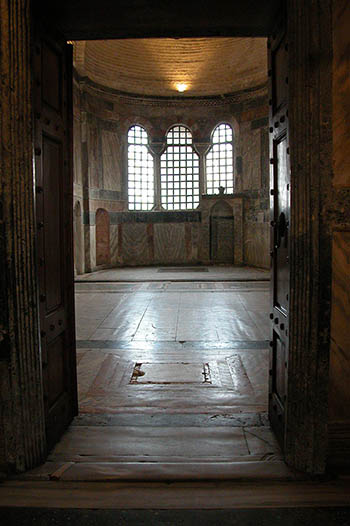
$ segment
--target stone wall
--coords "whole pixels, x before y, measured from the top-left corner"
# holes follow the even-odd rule
[[[222,98],[155,99],[122,94],[97,85],[76,75],[74,83],[74,133],[75,207],[81,206],[83,212],[81,216],[83,235],[76,234],[76,241],[80,246],[75,250],[79,257],[84,254],[83,261],[76,262],[76,273],[87,272],[100,268],[128,265],[185,264],[211,264],[220,261],[220,250],[214,258],[210,248],[214,229],[211,210],[216,203],[223,200],[232,208],[232,231],[228,225],[225,235],[220,222],[219,227],[220,236],[233,234],[232,257],[222,256],[224,261],[236,264],[269,268],[269,246],[268,143],[266,86],[261,86],[253,90],[247,90]],[[153,151],[158,153],[164,144],[167,131],[172,125],[182,123],[192,130],[194,145],[203,160],[210,143],[211,131],[221,122],[230,123],[234,131],[235,194],[207,196],[202,193],[199,208],[194,211],[171,212],[160,209],[156,211],[139,213],[128,211],[127,196],[127,133],[130,126],[137,123],[147,130]],[[99,209],[109,213],[110,226],[109,258],[96,260],[96,213]],[[201,160],[201,189],[203,190],[203,164]]]

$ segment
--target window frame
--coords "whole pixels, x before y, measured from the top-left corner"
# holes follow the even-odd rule
[[[127,170],[127,194],[128,212],[151,212],[156,206],[156,157],[152,151],[150,147],[150,139],[149,134],[145,126],[138,123],[134,123],[128,127],[126,136],[127,146],[126,150]],[[136,208],[136,203],[135,198],[133,202],[135,208],[130,208],[130,196],[129,192],[130,188],[130,183],[133,181],[130,181],[130,159],[129,152],[131,146],[139,146],[147,148],[147,157],[151,155],[152,161],[152,177],[147,172],[147,181],[150,180],[152,181],[153,191],[153,199],[151,203],[146,202],[152,206],[145,208],[144,209],[142,201],[141,204],[141,208]],[[134,128],[139,128],[146,133],[147,138],[147,142],[146,144],[142,142],[138,143],[129,142],[129,132]],[[133,183],[136,185],[137,184],[136,177],[136,172],[134,172],[134,179]],[[140,176],[140,183],[142,180],[142,170]],[[134,154],[133,159],[135,163],[136,159]],[[147,165],[147,171],[149,168]],[[146,183],[146,187],[149,185]],[[140,184],[142,190],[142,183],[141,185]]]
[[[215,126],[212,130],[210,138],[210,145],[207,151],[204,156],[204,181],[205,195],[216,195],[220,194],[219,187],[224,186],[226,195],[233,195],[235,188],[235,137],[234,128],[232,124],[226,121],[222,121],[215,125]],[[218,183],[217,192],[215,192],[215,187],[213,181],[212,187],[212,191],[209,191],[208,184],[208,157],[213,151],[215,145],[226,145],[230,143],[232,150],[232,191],[227,192],[227,161],[225,167],[225,172],[223,175],[219,170],[218,175],[219,180]],[[218,142],[214,142],[213,140],[215,132],[221,127],[219,126],[227,126],[231,129],[232,135],[231,141]],[[213,173],[213,180],[216,174]],[[221,160],[219,153],[219,161]],[[221,184],[225,181],[225,185]],[[225,155],[224,158],[228,158]],[[224,178],[224,181],[221,180]]]
[[[161,208],[168,212],[183,212],[196,210],[200,206],[201,196],[201,167],[200,156],[195,147],[193,140],[193,133],[189,126],[182,123],[175,123],[169,127],[165,135],[165,146],[159,157],[159,177],[160,181],[159,194]],[[169,135],[175,128],[179,128],[179,142],[170,142]],[[190,142],[182,143],[181,139],[182,127],[190,136]],[[188,155],[192,158],[188,166]],[[176,175],[175,168],[180,169]],[[185,166],[181,165],[185,160]],[[168,173],[172,169],[174,173]],[[167,190],[164,196],[164,188]],[[183,202],[186,206],[181,206]],[[180,151],[185,149],[188,151]],[[172,193],[168,192],[172,189]]]

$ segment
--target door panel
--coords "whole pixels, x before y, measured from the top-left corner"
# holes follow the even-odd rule
[[[43,175],[44,180],[43,205],[43,236],[45,269],[45,286],[46,294],[45,307],[47,314],[62,305],[63,298],[62,293],[63,286],[62,279],[62,243],[63,245],[62,212],[62,143],[43,135],[42,137]]]
[[[35,156],[37,241],[42,367],[47,444],[48,450],[56,443],[77,412],[76,367],[75,363],[74,310],[73,280],[74,276],[72,234],[72,189],[73,185],[72,170],[71,123],[72,107],[70,81],[71,83],[72,53],[63,39],[52,39],[37,27],[33,60],[34,64]]]
[[[271,321],[269,407],[269,415],[271,424],[282,447],[284,447],[285,423],[285,409],[287,397],[288,354],[289,332],[289,308],[290,286],[289,253],[290,203],[290,175],[289,152],[288,113],[288,46],[284,35],[280,34],[274,38],[269,38],[269,69],[270,83],[269,87],[270,103],[269,127],[270,137],[270,189],[272,278],[271,287]]]

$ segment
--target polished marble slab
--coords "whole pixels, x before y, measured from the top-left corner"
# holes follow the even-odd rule
[[[223,458],[227,459],[249,454],[243,428],[215,427],[202,428],[196,427],[155,427],[139,426],[105,427],[95,426],[77,427],[71,426],[49,456],[49,460],[56,461],[64,456],[64,461],[87,461],[89,457],[95,457],[115,459],[129,457],[145,457],[149,460],[162,458],[193,459]]]
[[[96,291],[89,293],[86,287],[83,292],[76,292],[76,300],[77,340],[126,341],[176,341],[180,342],[195,341],[225,342],[235,340],[247,340],[260,341],[268,338],[270,329],[269,314],[269,291],[259,288],[231,290],[222,290],[218,293],[207,289],[193,290],[191,284],[176,282],[172,286],[182,286],[181,290],[163,288],[150,290],[139,287],[124,292]],[[90,284],[84,283],[84,287]]]

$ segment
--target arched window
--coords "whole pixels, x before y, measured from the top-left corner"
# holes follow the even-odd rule
[[[175,125],[169,131],[167,135],[167,146],[160,159],[161,191],[161,203],[164,208],[168,210],[180,210],[193,209],[197,207],[199,203],[199,157],[193,148],[192,143],[192,134],[188,128],[182,125]]]
[[[206,156],[206,193],[211,194],[218,193],[219,185],[225,188],[226,193],[233,193],[233,131],[231,126],[227,124],[219,124],[214,130],[212,137],[212,145]]]
[[[154,187],[154,162],[153,157],[148,148],[148,136],[146,130],[140,126],[136,125],[130,128],[128,132],[128,204],[129,210],[151,210],[155,204]]]

